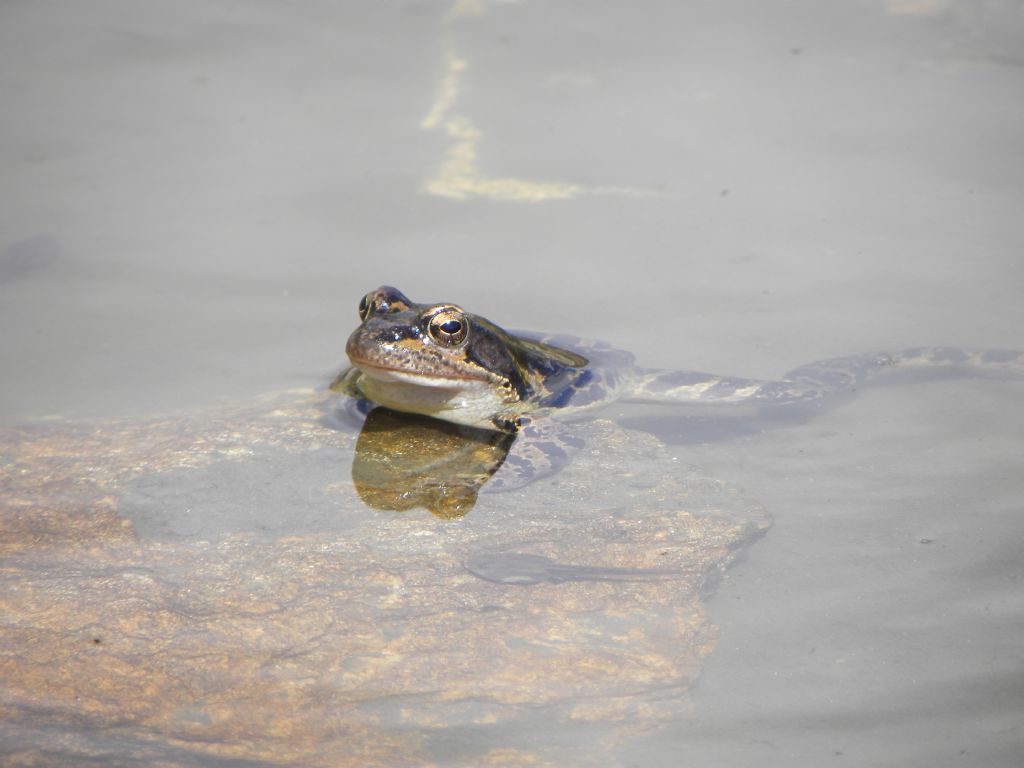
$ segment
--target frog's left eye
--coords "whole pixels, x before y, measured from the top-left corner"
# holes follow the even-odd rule
[[[359,320],[363,321],[372,314],[383,314],[387,312],[389,308],[386,299],[382,298],[379,291],[375,291],[359,299]]]
[[[428,332],[434,341],[444,346],[458,346],[466,340],[468,333],[468,324],[464,316],[459,312],[449,310],[439,312],[429,319]]]

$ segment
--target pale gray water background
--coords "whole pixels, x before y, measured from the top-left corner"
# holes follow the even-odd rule
[[[502,324],[606,338],[651,365],[769,378],[819,358],[919,344],[1024,348],[1024,9],[1019,2],[918,0],[831,3],[738,1],[599,5],[572,3],[6,3],[0,10],[0,186],[0,423],[147,414],[242,400],[260,393],[323,382],[340,363],[360,295],[381,283],[396,284],[417,300],[453,300]],[[693,695],[693,716],[630,749],[636,765],[952,765],[1018,765],[1024,750],[1024,471],[1024,382],[996,378],[915,379],[873,388],[805,423],[723,438],[724,428],[666,421],[659,436],[678,445],[680,458],[745,489],[774,515],[775,527],[732,571],[709,605],[721,638]]]

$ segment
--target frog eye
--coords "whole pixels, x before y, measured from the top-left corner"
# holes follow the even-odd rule
[[[365,321],[367,317],[371,312],[373,303],[372,294],[366,294],[361,299],[358,308],[358,313],[361,321]]]
[[[390,314],[408,311],[414,304],[398,290],[389,286],[382,286],[375,290],[365,295],[360,301],[358,310],[361,321],[365,321],[370,316],[381,314]]]
[[[434,341],[444,346],[457,346],[464,342],[468,334],[468,324],[461,312],[449,310],[439,312],[429,319],[428,332]]]

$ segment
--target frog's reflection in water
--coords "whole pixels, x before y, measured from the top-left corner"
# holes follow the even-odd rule
[[[502,465],[515,439],[514,434],[464,427],[423,416],[401,413],[378,407],[368,414],[357,441],[352,469],[352,478],[356,490],[363,502],[374,509],[401,511],[421,507],[442,518],[461,518],[473,508],[479,491]]]

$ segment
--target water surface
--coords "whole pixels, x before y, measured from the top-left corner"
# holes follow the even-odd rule
[[[86,6],[14,3],[0,11],[3,195],[0,211],[0,423],[32,425],[217,412],[265,393],[325,383],[340,363],[360,295],[382,283],[396,284],[417,301],[453,300],[502,324],[609,339],[649,365],[767,378],[820,358],[922,344],[1022,349],[1024,121],[1024,16],[1012,1],[642,3],[600,10],[566,2],[362,4],[187,3],[157,8],[111,0]],[[619,408],[609,412],[630,427],[654,429],[677,459],[763,503],[775,525],[729,572],[707,607],[719,637],[686,701],[665,726],[607,746],[623,764],[816,765],[831,759],[876,765],[1014,764],[1023,747],[1021,575],[1024,387],[1009,378],[922,378],[872,388],[803,422],[729,421],[699,410],[686,420]],[[151,478],[130,489],[142,540],[186,542],[198,526],[219,525],[208,537],[254,533],[240,496],[215,490],[220,480],[295,513],[256,518],[264,536],[341,536],[347,523],[325,516],[320,491],[303,491],[304,472],[331,471],[328,447],[308,462],[281,456],[279,477],[255,470],[187,476],[227,518],[194,511],[161,518],[161,483]],[[539,714],[491,732],[454,731],[429,746],[435,763],[457,762],[487,746],[574,754],[597,731],[548,728]],[[55,754],[76,755],[75,729],[2,737],[16,749],[51,744]],[[105,732],[97,760],[121,760],[130,746],[115,729]],[[175,711],[175,723],[203,727],[203,708]],[[194,753],[183,743],[160,757],[186,763]],[[4,718],[27,710],[8,696]],[[579,567],[631,567],[578,560]]]

